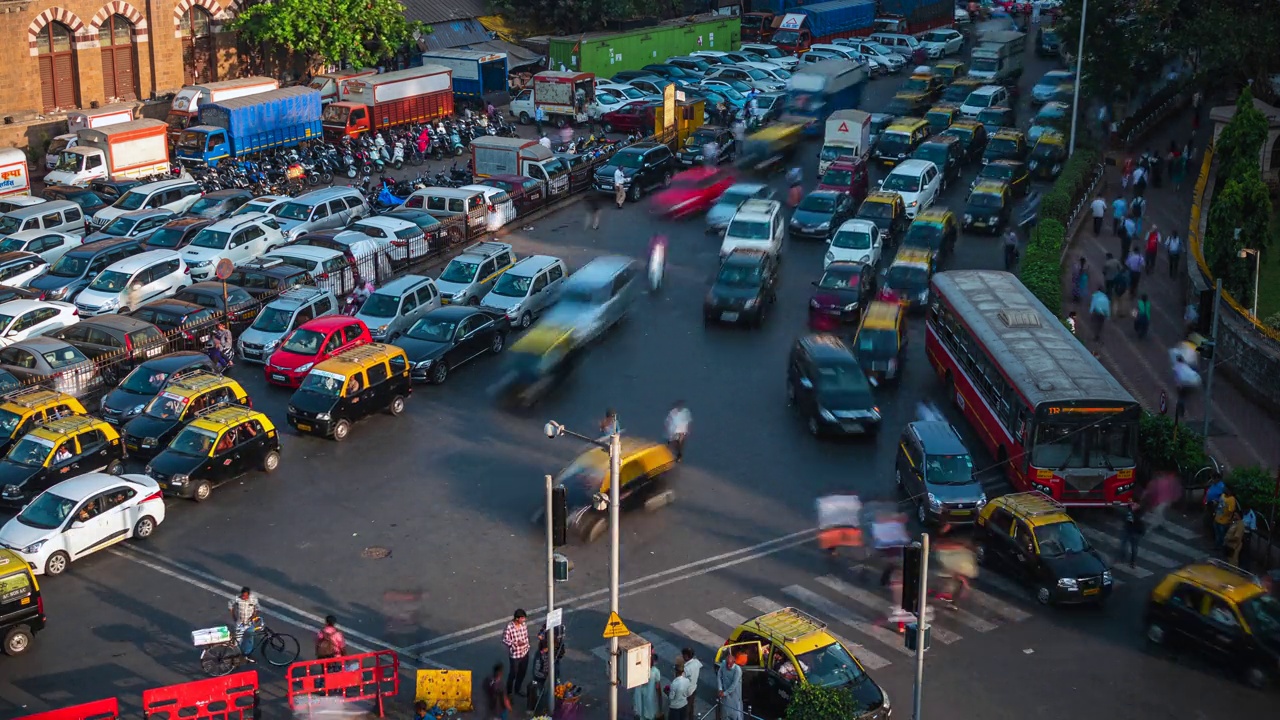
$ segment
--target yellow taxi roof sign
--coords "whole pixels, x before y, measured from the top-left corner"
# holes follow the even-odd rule
[[[625,625],[617,612],[611,612],[606,624],[602,637],[606,639],[628,636],[632,633]]]

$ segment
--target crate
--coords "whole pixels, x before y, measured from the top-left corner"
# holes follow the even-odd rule
[[[438,706],[446,710],[452,708],[460,712],[469,712],[473,709],[472,696],[472,672],[463,670],[418,670],[416,678],[415,700],[425,701],[428,707]]]

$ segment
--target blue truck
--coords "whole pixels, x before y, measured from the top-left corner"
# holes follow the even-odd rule
[[[214,168],[223,159],[238,159],[246,155],[270,149],[295,146],[305,141],[321,137],[321,92],[304,86],[296,86],[199,106],[198,125],[187,128],[180,137],[176,150],[178,162],[189,164],[204,164]]]
[[[833,111],[856,109],[860,103],[867,80],[867,73],[865,65],[842,59],[833,59],[803,66],[788,81],[788,114],[808,118],[804,133],[811,136],[822,134],[825,128],[824,123]]]
[[[489,102],[497,106],[510,102],[508,79],[508,58],[506,54],[463,49],[446,49],[422,53],[423,64],[441,65],[452,70],[452,87],[456,105],[463,100],[482,106]]]
[[[875,0],[830,0],[788,9],[773,34],[771,42],[785,52],[800,53],[807,51],[812,44],[829,43],[836,39],[869,34],[872,30],[877,8]]]

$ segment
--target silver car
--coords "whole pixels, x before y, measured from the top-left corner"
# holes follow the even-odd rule
[[[515,256],[511,244],[493,241],[482,241],[467,247],[446,266],[436,280],[436,285],[441,294],[442,302],[446,304],[479,305],[480,300],[501,274],[514,266]]]
[[[563,260],[542,254],[523,258],[501,276],[481,301],[481,307],[496,314],[503,314],[512,326],[528,328],[536,317],[556,302],[567,274]]]
[[[773,199],[774,193],[767,185],[755,183],[736,183],[728,188],[725,192],[709,210],[706,215],[707,233],[723,233],[737,209],[744,202],[751,199]]]
[[[393,343],[419,319],[429,311],[441,307],[440,294],[431,278],[418,275],[406,275],[387,284],[370,295],[355,316],[367,326],[374,341]]]
[[[250,326],[238,337],[237,348],[243,360],[264,364],[283,339],[295,328],[317,317],[334,314],[339,311],[337,299],[331,291],[311,286],[296,286],[286,291],[263,307]]]
[[[607,256],[594,259],[571,276],[564,285],[558,302],[546,314],[544,319],[548,324],[572,327],[577,344],[594,341],[624,318],[639,291],[641,270],[638,262],[631,258],[615,256]]]

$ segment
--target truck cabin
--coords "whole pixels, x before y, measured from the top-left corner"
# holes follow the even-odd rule
[[[807,28],[802,27],[798,29],[777,29],[771,39],[771,43],[785,52],[799,54],[807,51],[813,43],[812,35]]]
[[[775,14],[767,12],[753,12],[741,15],[741,32],[743,41],[767,42],[773,33]]]
[[[184,96],[180,94],[174,101],[166,117],[166,122],[169,126],[169,134],[172,139],[178,137],[197,119],[197,95]]]
[[[908,29],[910,25],[905,17],[898,15],[882,15],[875,18],[873,24],[873,33],[910,34]]]
[[[336,100],[339,93],[339,83],[343,81],[376,74],[377,69],[363,69],[359,70],[341,70],[334,72],[315,75],[307,86],[321,93],[321,102],[326,105]]]
[[[102,151],[81,146],[76,146],[65,150],[61,153],[54,169],[55,172],[78,174],[101,168],[105,161]]]
[[[190,127],[183,131],[176,145],[176,153],[180,162],[193,162],[214,165],[218,158],[230,154],[230,150],[226,147],[227,141],[225,130],[219,127],[206,125],[198,125]]]
[[[322,113],[321,120],[324,133],[332,139],[338,139],[344,137],[356,138],[361,134],[370,130],[369,108],[363,105],[347,102],[332,102],[325,106]]]

